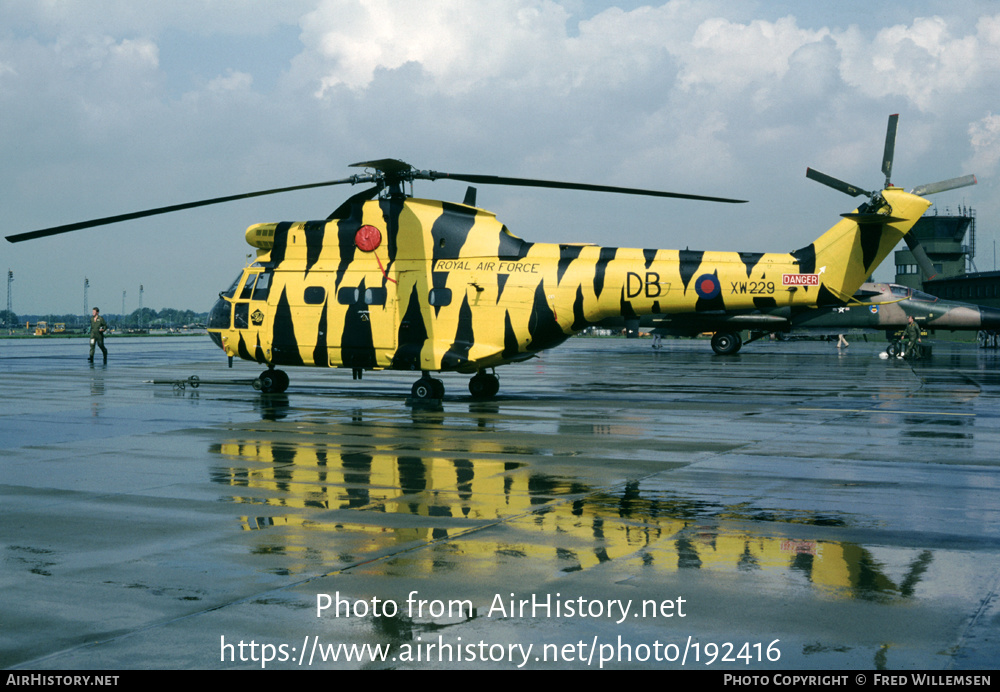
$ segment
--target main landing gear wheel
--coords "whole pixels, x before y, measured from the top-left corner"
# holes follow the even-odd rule
[[[411,397],[416,400],[424,400],[439,399],[443,398],[445,390],[442,380],[432,378],[426,374],[411,387]]]
[[[283,370],[268,369],[261,374],[253,383],[254,388],[264,393],[281,393],[287,390],[289,383],[289,377]]]
[[[483,372],[479,372],[469,381],[469,390],[474,399],[490,399],[494,397],[499,390],[499,378],[494,374],[488,374]]]
[[[711,345],[716,354],[721,355],[732,355],[737,353],[740,349],[742,345],[742,337],[737,333],[726,333],[720,332],[713,335],[711,341]]]

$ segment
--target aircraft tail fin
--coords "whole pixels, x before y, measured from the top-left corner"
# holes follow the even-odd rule
[[[888,188],[882,192],[875,202],[864,205],[853,213],[843,214],[844,218],[811,244],[792,253],[799,266],[799,274],[791,282],[799,281],[803,287],[818,285],[820,293],[818,305],[848,302],[878,265],[892,252],[930,205],[923,197],[908,193],[898,188]]]

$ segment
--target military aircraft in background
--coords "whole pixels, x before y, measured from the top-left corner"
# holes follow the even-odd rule
[[[931,205],[922,195],[970,184],[965,178],[906,191],[889,183],[897,116],[890,116],[883,162],[886,184],[870,193],[815,172],[809,176],[852,195],[865,194],[870,198],[811,243],[794,252],[754,253],[635,249],[563,243],[533,243],[514,236],[492,213],[476,206],[475,188],[469,187],[462,204],[412,197],[413,181],[449,179],[471,183],[526,186],[730,202],[742,200],[586,184],[421,170],[391,158],[353,164],[368,172],[337,180],[202,200],[7,236],[14,242],[234,200],[320,186],[363,183],[371,186],[351,196],[324,220],[254,224],[246,230],[245,239],[256,251],[256,258],[240,271],[228,290],[221,292],[209,315],[208,334],[229,356],[257,362],[267,367],[255,381],[263,392],[282,392],[290,381],[279,365],[351,369],[356,380],[367,370],[395,369],[423,372],[410,391],[414,400],[440,400],[445,386],[430,373],[448,371],[470,374],[469,391],[476,398],[491,398],[500,389],[495,367],[525,360],[608,317],[688,313],[703,315],[788,310],[845,303]]]
[[[828,305],[803,308],[783,308],[745,313],[735,312],[716,314],[696,313],[651,315],[631,320],[608,320],[601,325],[612,328],[626,327],[629,336],[637,336],[639,329],[648,329],[654,336],[692,336],[713,332],[712,349],[720,355],[736,354],[744,344],[775,334],[806,332],[815,335],[838,335],[849,331],[892,332],[904,329],[910,316],[924,330],[973,331],[995,332],[1000,329],[1000,310],[993,308],[942,299],[902,285],[870,282],[863,284],[850,300],[838,305]],[[742,331],[750,332],[750,339],[743,342]]]
[[[922,330],[971,331],[995,331],[1000,329],[1000,309],[943,299],[909,287],[890,283],[867,283],[853,296],[856,301],[844,306],[819,308],[803,311],[794,322],[793,330],[809,330],[814,333],[837,334],[847,329],[898,331],[905,328],[908,317],[912,317]]]

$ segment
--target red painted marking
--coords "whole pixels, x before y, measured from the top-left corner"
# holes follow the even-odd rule
[[[379,265],[379,267],[383,274],[384,278],[394,283],[398,283],[398,281],[388,276],[386,270],[383,266],[379,257],[375,255]]]
[[[357,232],[355,238],[355,243],[357,247],[363,251],[368,252],[374,251],[381,243],[382,238],[381,233],[376,227],[369,225],[363,225]]]

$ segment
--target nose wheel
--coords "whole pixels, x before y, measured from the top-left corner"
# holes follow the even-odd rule
[[[280,393],[286,391],[289,384],[289,377],[283,370],[269,369],[262,373],[253,383],[253,388],[265,393]]]

